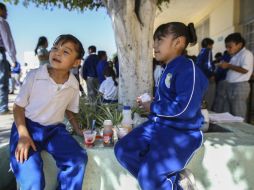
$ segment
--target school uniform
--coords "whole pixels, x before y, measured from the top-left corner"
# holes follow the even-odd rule
[[[104,73],[105,68],[109,66],[108,62],[105,60],[100,60],[98,63],[96,68],[98,80],[100,85],[101,84],[103,84],[101,83],[105,80]]]
[[[49,152],[54,158],[59,169],[58,180],[59,184],[58,189],[66,189],[75,190],[82,189],[82,183],[87,161],[87,157],[86,153],[65,129],[65,125],[61,123],[64,119],[64,115],[66,110],[78,113],[79,109],[79,92],[78,83],[74,76],[70,72],[69,79],[62,85],[57,85],[49,75],[47,65],[44,65],[39,68],[29,72],[21,88],[18,96],[16,97],[15,104],[25,108],[26,126],[29,133],[35,144],[37,151],[33,151],[30,146],[28,160],[22,164],[18,162],[15,157],[15,150],[19,139],[16,124],[13,122],[10,139],[10,156],[11,166],[15,176],[20,185],[21,189],[34,189],[39,190],[44,189],[45,183],[42,166],[43,166],[42,160],[40,154],[42,150]]]
[[[214,80],[212,78],[214,75],[215,66],[212,60],[212,53],[211,49],[207,48],[202,48],[197,58],[196,64],[203,72],[209,81],[208,89],[207,90],[204,96],[204,100],[207,102],[207,106],[210,111],[211,109],[214,101],[216,88],[216,84]]]
[[[226,106],[228,106],[228,104],[224,104],[227,102],[226,97],[226,90],[227,84],[226,77],[228,69],[224,69],[220,67],[217,67],[215,71],[216,88],[216,92],[213,107],[213,111],[219,113],[227,112],[230,109]],[[222,57],[221,61],[229,62],[231,58],[231,56],[227,54],[224,54]]]
[[[87,88],[87,92],[89,99],[94,99],[97,95],[98,88],[99,86],[98,81],[96,68],[99,60],[98,56],[94,53],[91,53],[85,60],[82,69],[82,76],[86,81]]]
[[[248,72],[244,74],[229,69],[226,76],[227,85],[226,90],[226,105],[225,105],[228,109],[227,111],[236,116],[240,116],[246,119],[247,107],[247,101],[250,91],[250,86],[248,82],[250,78],[253,71],[253,56],[252,52],[251,52],[245,48],[242,48],[239,52],[232,57],[229,63],[236,66],[239,66],[247,70]]]
[[[195,152],[202,144],[202,133],[200,129],[203,122],[203,117],[200,110],[202,97],[208,85],[208,81],[201,71],[194,65],[194,63],[183,56],[179,56],[166,65],[166,67],[158,83],[158,88],[156,92],[154,100],[151,105],[151,113],[148,121],[135,128],[127,135],[117,142],[115,146],[115,153],[116,157],[122,166],[126,168],[133,176],[137,178],[142,189],[147,190],[167,190],[179,188],[177,182],[179,177],[178,173],[183,170],[192,157]]]
[[[110,103],[117,102],[118,98],[118,87],[116,86],[115,85],[114,81],[112,77],[106,77],[106,78],[102,83],[100,86],[99,91],[99,92],[103,94],[103,102],[108,103]]]

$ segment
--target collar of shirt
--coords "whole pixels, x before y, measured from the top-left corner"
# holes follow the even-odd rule
[[[106,80],[112,80],[114,79],[110,76],[111,77],[106,77]]]
[[[39,68],[41,71],[40,73],[39,71],[35,78],[35,80],[49,80],[53,81],[54,80],[50,78],[48,71],[48,65],[44,65]],[[77,81],[73,74],[70,71],[69,76],[68,80],[63,84],[66,87],[71,87],[75,89],[78,89],[78,86]]]
[[[244,51],[245,51],[246,48],[244,47],[234,55],[233,56],[233,57],[237,57],[238,56]]]

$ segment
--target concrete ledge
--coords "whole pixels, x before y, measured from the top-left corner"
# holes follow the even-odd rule
[[[12,172],[9,172],[10,167],[9,156],[9,145],[7,144],[0,147],[0,172],[1,176],[0,181],[0,190],[9,190],[15,188],[15,178]]]
[[[205,141],[202,147],[187,166],[194,174],[196,179],[198,190],[216,190],[220,189],[241,190],[254,190],[254,184],[253,176],[254,166],[254,126],[243,123],[232,123],[230,124],[220,124],[223,128],[231,132],[214,132],[205,134]],[[115,158],[114,153],[112,148],[95,148],[93,149],[87,149],[89,159],[83,185],[83,190],[138,190],[140,189],[136,180],[125,170],[119,165]],[[45,175],[47,183],[46,190],[51,190],[56,188],[56,174],[57,170],[53,158],[47,153],[43,151],[42,155],[44,162]],[[49,184],[47,179],[50,179]]]

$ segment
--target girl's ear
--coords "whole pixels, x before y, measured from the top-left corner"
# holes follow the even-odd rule
[[[181,49],[185,47],[186,40],[185,37],[181,36],[177,38],[176,38],[175,42],[175,46],[181,48]]]
[[[81,63],[81,59],[76,59],[74,65],[73,63],[73,68],[76,67],[78,67]]]

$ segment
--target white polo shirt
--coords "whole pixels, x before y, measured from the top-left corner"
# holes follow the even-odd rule
[[[100,92],[103,94],[103,98],[107,100],[117,100],[118,98],[118,87],[114,85],[114,81],[113,81],[112,77],[106,77],[106,79],[104,80],[100,86],[99,91]]]
[[[226,76],[226,79],[229,83],[244,82],[249,80],[253,71],[253,65],[254,63],[253,56],[252,52],[251,52],[245,48],[244,48],[241,50],[231,58],[230,63],[231,64],[237,66],[239,66],[247,70],[248,70],[248,72],[244,74],[237,72],[233,70],[229,69]]]
[[[50,77],[48,72],[47,65],[44,65],[39,68],[32,70],[28,73],[26,77],[18,95],[15,100],[15,104],[25,108],[25,116],[33,121],[40,123],[42,125],[49,125],[61,123],[64,119],[65,111],[68,110],[78,114],[79,108],[79,89],[78,82],[74,76],[74,75],[70,73],[68,81],[61,85],[55,83],[55,81]]]

